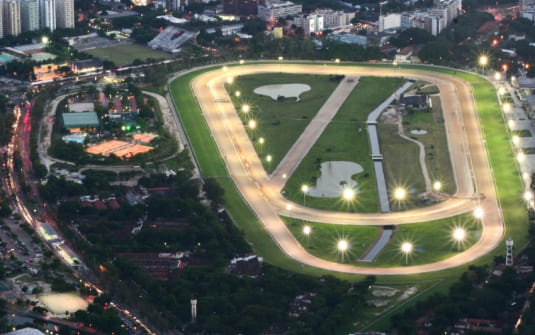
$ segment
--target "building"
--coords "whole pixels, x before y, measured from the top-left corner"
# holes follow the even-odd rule
[[[74,0],[56,0],[56,28],[74,28],[75,24],[75,19]]]
[[[281,27],[274,27],[273,30],[273,36],[276,40],[277,39],[283,38],[283,28]]]
[[[394,13],[392,14],[379,16],[379,32],[382,32],[386,30],[392,30],[399,29],[401,26],[401,14],[399,13]]]
[[[329,35],[329,39],[331,39],[338,42],[349,44],[357,44],[362,46],[366,45],[368,40],[367,37],[368,36],[356,34],[332,34],[334,35]]]
[[[258,5],[258,17],[265,21],[273,22],[280,18],[285,18],[288,16],[294,16],[302,12],[302,5],[293,3],[289,1],[273,0],[269,0],[263,5]]]
[[[222,36],[232,36],[236,35],[240,33],[244,26],[243,24],[235,24],[231,25],[227,25],[221,26],[218,29],[222,30],[221,31]],[[214,28],[210,28],[205,31],[210,34],[215,33],[216,33],[216,29]]]
[[[533,5],[531,6],[527,6],[523,9],[521,9],[520,17],[525,18],[533,22],[535,22],[535,6]]]
[[[3,11],[3,7],[0,3],[0,38],[3,38],[5,36],[4,27]]]
[[[39,30],[40,26],[39,17],[39,0],[22,0],[20,5],[21,27],[22,32],[28,31]]]
[[[188,5],[190,1],[186,0],[166,0],[165,3],[165,8],[170,11],[177,11],[182,9],[183,7]]]
[[[18,0],[5,0],[3,6],[4,4],[3,15],[3,21],[4,35],[11,35],[16,36],[21,33],[21,21],[20,8],[20,4]]]
[[[232,14],[242,16],[247,16],[256,15],[258,10],[258,5],[265,5],[265,0],[223,0],[223,12],[226,14]]]
[[[5,335],[45,335],[45,334],[37,329],[28,327],[26,328],[24,328],[16,330],[12,332],[5,333]]]
[[[302,27],[306,36],[310,35],[312,33],[316,33],[321,32],[327,29],[343,28],[351,25],[351,20],[355,17],[355,13],[353,12],[346,13],[342,11],[324,10],[317,10],[313,13],[308,15],[299,15],[295,17],[293,23],[298,27]]]
[[[56,0],[41,0],[39,5],[40,9],[40,27],[41,29],[45,28],[49,28],[52,33],[56,28]]]
[[[93,72],[98,71],[103,69],[103,65],[101,61],[97,59],[87,59],[89,60],[76,61],[72,63],[71,64],[71,69],[73,73],[77,74]]]
[[[72,130],[82,127],[99,127],[99,120],[96,112],[79,112],[75,113],[62,113],[62,122],[65,129]]]

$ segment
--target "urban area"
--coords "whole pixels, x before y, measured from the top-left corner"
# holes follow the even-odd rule
[[[0,0],[0,335],[139,334],[323,334],[334,335],[535,334],[535,0]]]

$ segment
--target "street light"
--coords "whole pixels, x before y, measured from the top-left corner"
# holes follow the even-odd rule
[[[305,184],[301,186],[301,190],[303,193],[303,203],[305,207],[306,205],[306,194],[308,193],[309,189],[308,185]]]
[[[243,104],[241,108],[242,112],[246,114],[247,113],[250,111],[250,106],[246,104]]]
[[[271,155],[267,155],[266,158],[267,163],[268,161],[269,167],[269,171],[271,171],[271,165],[272,157]]]
[[[412,252],[413,248],[413,247],[412,243],[408,242],[403,242],[401,246],[401,250],[405,255],[405,263],[407,266],[408,262],[408,255]]]
[[[266,140],[262,137],[259,138],[260,150],[261,155],[263,150],[263,145],[265,141]]]
[[[289,211],[291,211],[293,207],[292,204],[287,204],[286,206],[286,210]]]
[[[307,247],[310,247],[310,241],[309,237],[311,232],[311,227],[307,225],[306,224],[303,228],[303,233],[306,235],[307,239]]]
[[[281,56],[278,57],[279,65],[279,72],[282,72],[282,62],[284,58]]]
[[[338,241],[337,246],[338,251],[341,253],[342,263],[344,263],[344,256],[347,251],[349,247],[348,241],[344,239]]]
[[[406,196],[406,190],[400,187],[399,187],[394,190],[394,198],[397,200],[404,200]]]
[[[457,246],[457,250],[459,251],[461,243],[463,242],[466,236],[466,232],[463,228],[459,227],[453,230],[453,238],[456,242]]]
[[[256,121],[254,120],[250,120],[248,123],[249,128],[251,129],[255,129],[256,127]]]
[[[515,121],[513,119],[509,119],[508,122],[508,126],[511,128],[513,128],[515,124]]]
[[[46,36],[44,36],[41,38],[41,42],[44,44],[48,44],[49,42],[49,38]]]
[[[442,186],[441,182],[439,181],[435,181],[433,185],[433,189],[437,192],[439,192]]]
[[[355,192],[352,188],[348,187],[344,188],[344,189],[342,193],[342,196],[344,200],[349,201],[353,200],[355,197]]]
[[[500,87],[499,90],[499,95],[504,95],[505,93],[505,88],[504,87]]]
[[[241,94],[241,92],[240,91],[236,91],[235,94],[235,96],[239,98]]]
[[[227,66],[223,66],[222,70],[225,72],[228,70]]]
[[[482,69],[483,75],[484,73],[485,68],[488,64],[488,60],[489,61],[487,56],[485,55],[481,55],[479,58],[479,64]]]
[[[227,79],[227,83],[230,84],[234,83],[233,82],[233,78],[232,77],[228,77]]]
[[[519,142],[519,137],[515,135],[512,137],[512,140],[513,144],[517,145]]]
[[[474,211],[474,217],[477,219],[482,219],[483,217],[483,213],[484,215],[483,209],[481,207],[477,207]]]
[[[528,202],[532,200],[533,200],[533,193],[530,191],[528,190],[524,192],[524,200],[528,201]]]
[[[504,112],[508,113],[509,112],[511,111],[511,104],[509,103],[505,103],[503,106]]]
[[[498,81],[501,79],[501,74],[498,72],[496,72],[494,76],[495,80]]]
[[[243,59],[239,61],[239,64],[242,65],[244,64],[244,60]]]
[[[519,152],[517,155],[517,159],[519,163],[521,163],[525,161],[526,157],[526,156],[523,152]]]

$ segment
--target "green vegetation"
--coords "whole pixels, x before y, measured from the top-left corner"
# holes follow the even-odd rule
[[[522,137],[532,137],[531,131],[529,130],[520,130],[516,131],[514,131],[511,133],[515,136]]]
[[[463,251],[468,248],[478,240],[481,233],[481,224],[473,218],[472,213],[467,213],[459,216],[427,222],[408,224],[397,226],[392,239],[373,264],[375,266],[399,266],[404,264],[404,255],[400,250],[401,244],[407,241],[413,243],[413,251],[409,256],[409,264],[414,265],[432,263],[453,256],[458,252],[458,248]],[[462,227],[466,233],[466,237],[463,243],[458,246],[452,236],[453,230],[458,227]]]
[[[144,61],[148,59],[164,59],[171,58],[169,54],[162,51],[158,51],[138,44],[127,44],[104,48],[100,48],[84,51],[87,53],[104,61],[110,61],[117,65],[129,65],[133,63],[137,60]]]
[[[235,79],[234,84],[227,85],[227,90],[231,96],[237,111],[241,111],[243,105],[251,106],[248,113],[239,112],[240,116],[245,126],[252,118],[258,123],[255,131],[248,130],[249,135],[267,171],[277,166],[300,135],[338,85],[340,78],[335,76],[268,73],[245,76],[241,76]],[[298,102],[291,98],[274,100],[270,97],[255,94],[254,89],[263,85],[286,84],[296,83],[309,85],[312,89],[301,94]],[[269,154],[273,158],[270,165],[265,158]],[[264,138],[264,144],[260,144],[259,138]],[[241,93],[239,98],[234,94],[238,91]]]
[[[282,217],[283,220],[294,236],[308,252],[317,257],[331,261],[337,262],[341,262],[341,256],[337,249],[337,242],[341,239],[346,239],[350,247],[345,256],[345,263],[353,263],[363,256],[364,252],[369,248],[378,236],[379,232],[379,228],[375,226],[365,226],[343,225],[309,222],[292,218]],[[303,232],[303,226],[308,226],[312,229],[308,238]]]
[[[434,85],[429,85],[418,89],[417,94],[431,95],[440,93],[438,87]]]
[[[319,166],[322,162],[335,161],[351,161],[360,164],[364,171],[352,177],[358,184],[357,200],[350,204],[346,203],[339,198],[322,198],[307,196],[305,205],[315,208],[343,211],[368,212],[377,212],[377,194],[365,122],[369,113],[388,97],[396,89],[403,83],[405,79],[395,78],[361,77],[359,83],[344,103],[338,112],[288,181],[285,188],[287,198],[298,203],[303,203],[303,194],[300,189],[303,184],[314,185],[320,175]]]
[[[322,223],[312,223],[290,218],[282,218],[294,236],[311,254],[327,260],[337,262],[341,261],[340,255],[336,249],[336,242],[342,238],[348,239],[351,249],[347,254],[346,262],[361,266],[381,266],[385,267],[402,266],[406,260],[400,250],[401,244],[408,241],[414,245],[414,250],[409,257],[410,265],[426,264],[444,259],[470,247],[478,240],[481,233],[481,225],[470,213],[450,218],[426,222],[398,225],[390,242],[373,263],[357,262],[378,236],[378,226],[358,226],[338,225]],[[452,237],[453,230],[460,227],[465,230],[466,236],[462,244],[457,244]],[[303,232],[304,225],[309,225],[312,229],[309,242]]]

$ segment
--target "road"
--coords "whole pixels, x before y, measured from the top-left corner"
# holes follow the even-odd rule
[[[499,244],[504,234],[504,225],[496,194],[470,86],[460,79],[435,72],[401,69],[324,66],[295,64],[263,64],[231,67],[226,71],[216,70],[199,75],[192,82],[192,88],[222,156],[226,158],[225,163],[230,174],[243,197],[284,253],[301,263],[328,270],[360,274],[389,275],[408,274],[437,271],[468,263],[486,254]],[[280,71],[288,73],[303,73],[330,74],[341,71],[347,76],[367,76],[404,77],[424,80],[436,85],[440,89],[450,152],[457,188],[452,198],[437,205],[403,212],[387,213],[344,213],[313,209],[290,202],[281,195],[280,191],[284,185],[284,173],[289,177],[289,172],[276,168],[277,175],[267,175],[224,88],[224,84],[229,76]],[[389,268],[365,267],[329,262],[311,255],[299,244],[278,216],[283,215],[310,221],[351,225],[393,225],[441,219],[472,211],[479,207],[484,211],[482,237],[470,248],[450,258],[430,264]],[[293,159],[286,156],[283,161]]]

